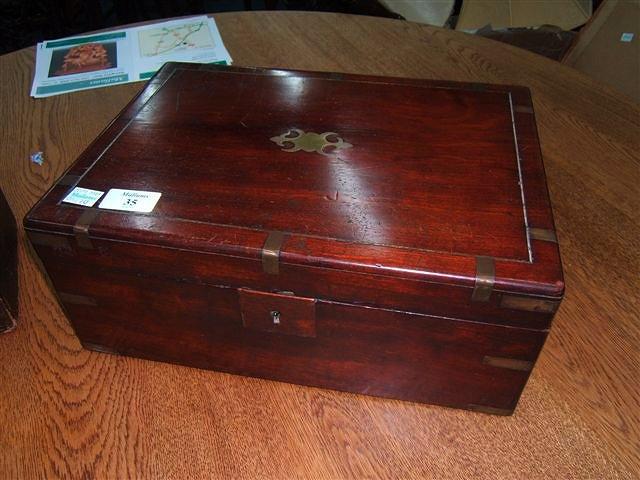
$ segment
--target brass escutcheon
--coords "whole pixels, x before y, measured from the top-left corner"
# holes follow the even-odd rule
[[[324,155],[330,155],[339,150],[351,148],[351,144],[346,142],[334,132],[327,132],[320,134],[312,132],[306,132],[300,129],[294,128],[281,135],[270,138],[271,141],[284,148],[281,149],[286,152],[294,152],[302,150],[306,152],[315,152]],[[328,136],[335,136],[337,140],[333,141],[328,140]],[[327,147],[331,147],[331,151],[326,151]]]

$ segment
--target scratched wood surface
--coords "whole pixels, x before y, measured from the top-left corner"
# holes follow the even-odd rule
[[[640,404],[638,393],[640,338],[638,282],[640,270],[640,110],[632,101],[566,67],[509,46],[455,32],[400,21],[326,14],[282,12],[216,15],[216,20],[236,65],[279,67],[463,81],[521,84],[531,87],[565,269],[566,297],[515,415],[507,418],[302,387],[83,351],[62,313],[22,233],[20,244],[20,312],[18,329],[0,337],[0,476],[4,478],[123,478],[127,477],[200,478],[362,478],[637,478],[640,473]],[[19,219],[134,94],[142,84],[114,87],[37,100],[28,98],[35,52],[28,49],[0,57],[0,185]],[[44,151],[45,163],[41,167],[28,160],[31,152]]]

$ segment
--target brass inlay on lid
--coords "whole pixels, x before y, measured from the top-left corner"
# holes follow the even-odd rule
[[[337,134],[333,132],[327,132],[319,134],[312,132],[306,132],[300,129],[294,128],[281,135],[269,139],[281,147],[284,152],[296,152],[302,150],[306,152],[315,152],[324,155],[330,155],[339,150],[351,148],[351,144],[346,142]]]

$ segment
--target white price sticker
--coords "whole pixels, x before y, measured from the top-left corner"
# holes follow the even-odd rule
[[[104,209],[118,210],[147,213],[152,211],[162,194],[158,192],[151,192],[134,190],[110,189],[99,205],[99,208]]]
[[[90,207],[92,207],[103,194],[104,192],[79,187],[75,187],[63,200],[63,202],[68,203]]]

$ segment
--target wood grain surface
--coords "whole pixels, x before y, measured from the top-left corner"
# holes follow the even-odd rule
[[[220,14],[215,17],[236,65],[277,67],[437,79],[526,85],[531,88],[565,270],[566,295],[546,344],[514,416],[506,418],[334,392],[83,351],[23,236],[20,232],[20,312],[18,329],[0,337],[0,475],[4,478],[220,478],[602,478],[637,478],[640,474],[640,404],[638,397],[640,350],[640,309],[638,296],[640,219],[640,110],[632,101],[564,66],[507,45],[455,32],[399,21],[329,14],[265,12]],[[133,84],[36,100],[29,98],[35,51],[28,49],[0,57],[1,101],[0,184],[19,220],[141,87]],[[44,151],[45,163],[40,167],[28,159],[31,152]]]

